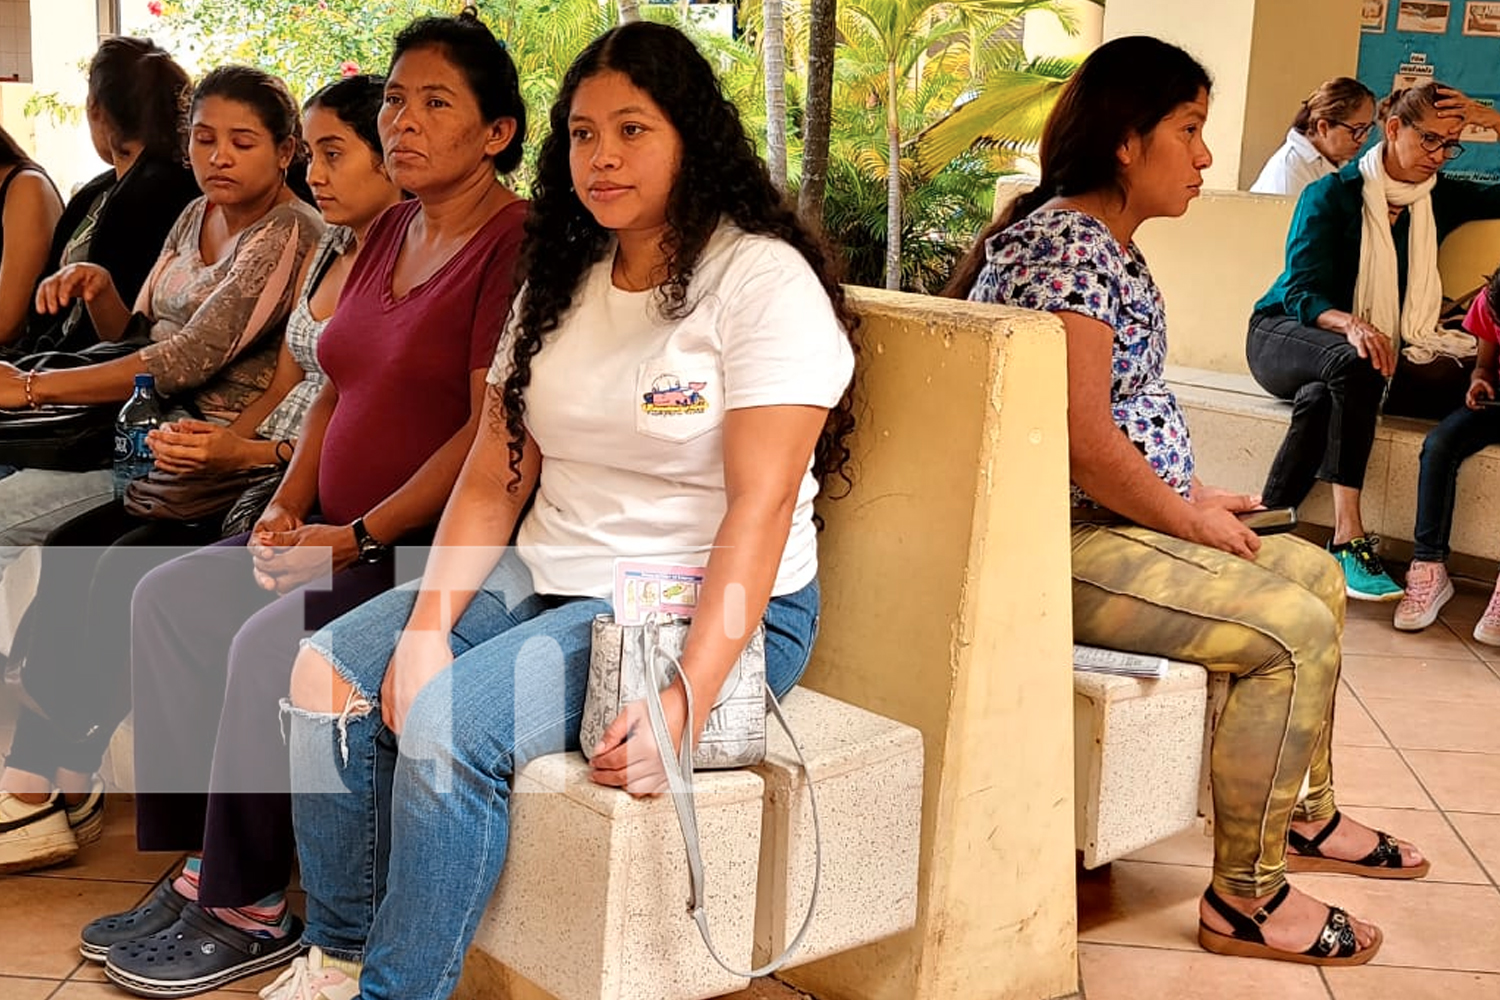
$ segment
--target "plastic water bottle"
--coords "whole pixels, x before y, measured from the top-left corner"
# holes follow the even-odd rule
[[[121,409],[115,425],[113,473],[113,488],[116,499],[122,498],[126,488],[132,480],[145,476],[153,467],[154,459],[147,442],[147,434],[162,423],[161,405],[154,388],[154,376],[145,373],[134,375],[134,393]]]

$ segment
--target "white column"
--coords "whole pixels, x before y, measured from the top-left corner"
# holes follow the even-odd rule
[[[1205,176],[1206,187],[1223,190],[1245,189],[1253,182],[1268,155],[1280,144],[1302,98],[1326,78],[1355,74],[1358,60],[1360,6],[1348,0],[1214,0],[1212,16],[1206,16],[1202,0],[1109,0],[1104,16],[1105,39],[1138,34],[1152,35],[1183,47],[1207,66],[1214,83],[1206,138],[1216,160]]]
[[[31,0],[33,90],[36,95],[56,94],[58,100],[82,109],[87,96],[86,64],[96,50],[98,42],[98,12],[96,0]],[[94,152],[87,125],[80,114],[77,122],[59,122],[43,117],[34,120],[36,158],[46,168],[66,199],[72,189],[105,168]]]
[[[1103,38],[1104,8],[1091,0],[1062,0],[1058,4],[1075,23],[1076,33],[1069,35],[1058,16],[1046,11],[1032,11],[1023,16],[1023,49],[1029,60],[1044,57],[1084,57],[1097,46]]]

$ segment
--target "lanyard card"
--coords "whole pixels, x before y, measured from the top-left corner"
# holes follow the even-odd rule
[[[622,625],[642,625],[650,612],[690,618],[696,611],[699,593],[705,574],[704,567],[653,563],[620,559],[614,562],[614,578],[613,607],[615,621]]]

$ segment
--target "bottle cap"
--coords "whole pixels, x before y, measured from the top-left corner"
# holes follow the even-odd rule
[[[149,373],[139,373],[134,376],[134,384],[135,388],[143,388],[154,389],[154,376]]]

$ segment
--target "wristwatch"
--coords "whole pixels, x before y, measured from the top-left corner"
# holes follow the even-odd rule
[[[389,546],[380,542],[370,533],[365,525],[363,517],[359,517],[352,523],[352,527],[358,551],[358,561],[365,563],[375,563],[380,561],[388,551]]]

